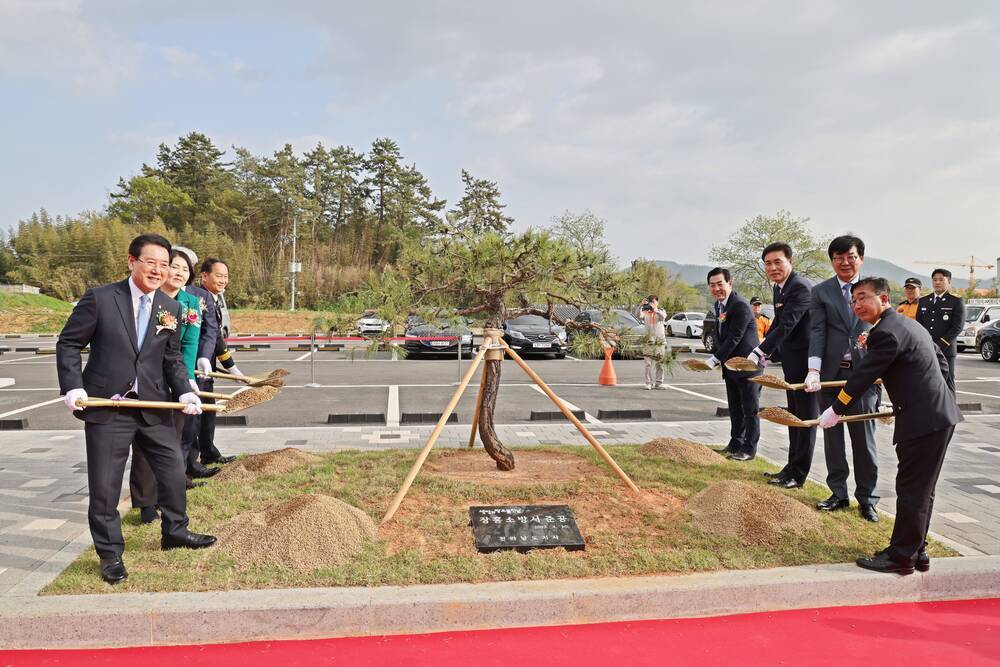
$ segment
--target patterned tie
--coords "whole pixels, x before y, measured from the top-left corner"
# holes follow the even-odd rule
[[[137,342],[137,347],[141,350],[150,319],[150,300],[149,296],[144,294],[140,297],[136,328]]]
[[[851,294],[850,292],[851,284],[843,284],[842,288],[843,294],[848,307],[848,311],[851,312]]]

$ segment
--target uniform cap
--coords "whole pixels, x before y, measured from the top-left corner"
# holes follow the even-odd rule
[[[911,277],[906,279],[904,283],[904,287],[914,286],[919,288],[923,285],[919,279],[914,277]]]
[[[751,298],[750,303],[751,305],[755,305],[762,304],[762,302],[760,298],[755,296]]]
[[[192,250],[183,246],[175,245],[171,247],[174,248],[173,249],[183,253],[188,257],[191,262],[193,266],[198,267],[198,259],[196,253]]]

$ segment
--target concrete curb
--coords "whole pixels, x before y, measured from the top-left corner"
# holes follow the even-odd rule
[[[690,575],[363,588],[283,589],[189,593],[111,594],[102,596],[0,597],[0,649],[141,646],[377,635],[722,615],[789,609],[993,597],[1000,595],[1000,556],[934,559],[931,572],[904,577],[867,572],[849,564],[792,567],[747,571],[728,571]]]

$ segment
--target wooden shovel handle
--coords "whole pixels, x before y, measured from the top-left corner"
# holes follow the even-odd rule
[[[210,377],[218,379],[228,379],[242,381],[256,382],[264,379],[253,376],[244,376],[218,372],[210,372],[196,371],[196,374],[206,377]]]
[[[227,400],[231,399],[234,395],[216,392],[208,392],[198,391],[197,394],[200,398],[206,398],[218,400]]]
[[[76,401],[76,405],[83,407],[99,407],[132,408],[161,409],[183,410],[187,404],[178,402],[148,401],[126,399],[122,400],[116,400],[104,398],[89,398],[85,400],[81,399]],[[225,406],[210,404],[202,404],[202,410],[206,412],[218,412],[224,410]]]
[[[845,423],[867,421],[877,419],[883,419],[887,417],[893,417],[895,413],[889,412],[879,412],[855,415],[841,416],[838,423]],[[812,419],[810,420],[804,420],[800,426],[805,427],[810,427],[819,426],[820,419]]]
[[[821,388],[843,388],[848,382],[844,380],[840,380],[838,381],[826,381],[820,382]],[[806,384],[804,383],[790,383],[791,389],[789,390],[795,391],[804,390]],[[881,385],[883,380],[877,379],[874,383]]]

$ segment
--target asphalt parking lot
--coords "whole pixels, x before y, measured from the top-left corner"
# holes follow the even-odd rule
[[[275,399],[250,411],[234,425],[258,427],[319,426],[329,423],[359,423],[362,414],[369,422],[391,426],[427,420],[444,409],[460,377],[471,362],[450,357],[397,359],[389,351],[367,355],[363,349],[309,352],[288,349],[300,344],[295,341],[255,342],[266,347],[233,353],[245,373],[262,374],[277,367],[289,370],[285,388]],[[645,390],[642,360],[614,360],[619,385],[610,388],[596,384],[603,360],[528,358],[529,364],[571,408],[583,411],[590,423],[613,421],[691,421],[717,418],[717,408],[726,406],[724,385],[719,374],[690,372],[676,363],[665,379],[666,391]],[[80,423],[68,414],[59,397],[54,355],[44,353],[55,348],[55,338],[24,337],[16,339],[0,339],[0,347],[12,348],[0,354],[0,419],[18,419],[28,429],[59,430],[77,428]],[[958,357],[959,401],[980,414],[1000,414],[1000,364],[987,362],[969,352]],[[509,424],[533,422],[532,412],[551,412],[556,409],[511,360],[504,362],[501,391],[495,414],[495,422]],[[455,409],[459,424],[471,423],[477,394],[473,383]],[[765,389],[762,393],[762,405],[784,405],[784,392]],[[696,340],[672,339],[671,343],[685,350],[697,345]],[[705,355],[694,352],[682,352],[680,358]],[[217,391],[238,386],[221,382]]]

